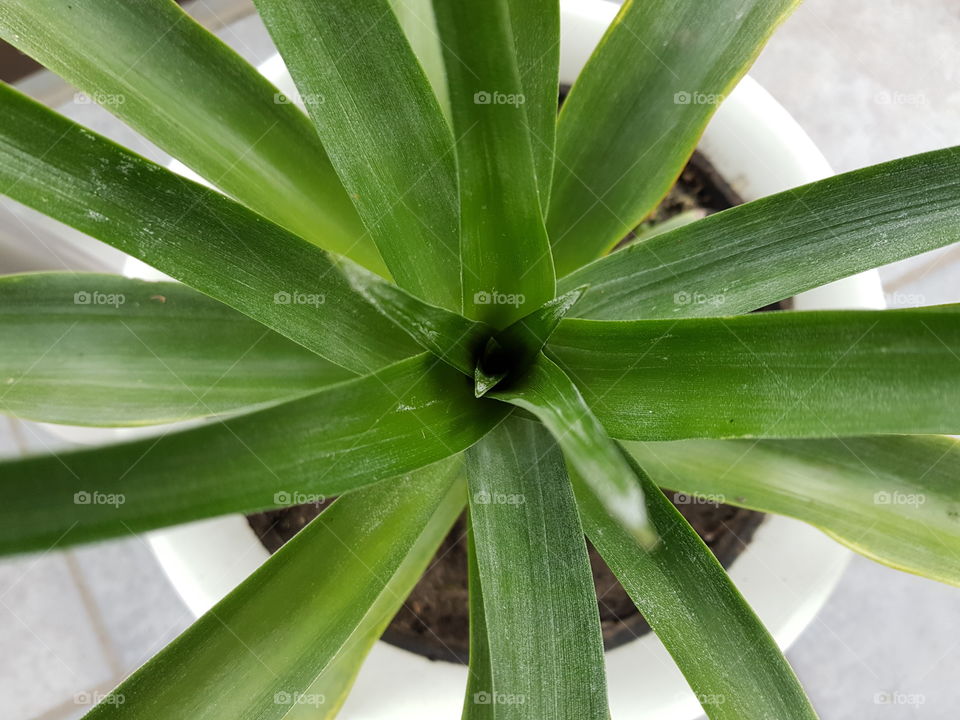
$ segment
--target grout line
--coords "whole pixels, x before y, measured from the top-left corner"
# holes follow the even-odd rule
[[[68,550],[62,554],[87,614],[89,622],[107,662],[111,675],[116,677],[124,675],[124,665],[120,658],[112,641],[101,611],[90,589],[77,560],[74,550]]]

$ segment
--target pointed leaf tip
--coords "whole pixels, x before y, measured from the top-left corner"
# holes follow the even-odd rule
[[[481,398],[507,376],[506,372],[493,375],[486,375],[478,366],[475,371],[475,397]]]
[[[484,368],[484,363],[490,359],[497,351],[502,349],[500,345],[495,338],[491,337],[487,342],[483,352],[477,360],[474,371],[475,389],[475,396],[478,398],[482,397],[506,377],[509,373],[509,369],[493,373],[487,372]]]

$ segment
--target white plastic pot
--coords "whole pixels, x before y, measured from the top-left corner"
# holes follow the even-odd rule
[[[743,199],[748,201],[829,176],[832,172],[825,159],[788,113],[749,76],[740,83],[719,109],[701,141],[700,150]],[[730,576],[782,647],[786,649],[812,620],[839,579],[850,553],[814,528],[786,518],[771,516],[757,530],[752,541],[731,567]],[[242,516],[229,516],[150,533],[148,539],[162,567],[188,606],[198,617],[269,557]],[[445,720],[459,716],[467,675],[465,666],[431,661],[381,642],[374,647],[342,712],[346,720]],[[700,705],[656,635],[650,634],[612,651],[606,657],[612,717],[619,719],[691,720],[702,713]],[[562,0],[561,82],[573,82],[619,7],[599,0]],[[795,297],[797,309],[883,308],[884,301],[878,273],[871,271]],[[284,92],[296,95],[278,56],[260,68]],[[132,258],[123,268],[127,275],[159,277]],[[102,430],[69,435],[72,440],[102,440]]]

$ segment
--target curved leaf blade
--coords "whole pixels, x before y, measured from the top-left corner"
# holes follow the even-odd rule
[[[466,453],[470,511],[488,640],[492,687],[476,690],[466,703],[493,704],[495,717],[537,720],[550,717],[571,717],[601,720],[609,718],[601,635],[592,575],[573,494],[559,447],[541,424],[510,417]]]
[[[536,307],[554,297],[555,281],[552,256],[540,207],[535,163],[519,71],[510,11],[507,0],[434,0],[435,12],[444,49],[454,129],[458,139],[456,150],[460,183],[460,235],[465,315],[502,328],[527,312],[523,308]],[[515,298],[516,302],[498,302],[500,297]],[[542,101],[539,91],[531,100]]]
[[[545,215],[548,208],[553,174],[559,89],[560,35],[560,0],[528,0],[524,2],[508,2],[519,76],[525,99],[524,104],[538,185],[541,206]]]
[[[799,4],[799,0],[733,0],[705,3],[696,0],[668,3],[627,0],[569,93],[559,116],[557,136],[557,159],[547,223],[559,277],[567,274],[611,249],[655,207],[677,178],[718,104],[745,73],[776,26]]]
[[[333,720],[339,713],[369,652],[400,609],[436,554],[441,543],[466,505],[462,455],[415,472],[412,477],[417,483],[430,483],[443,476],[454,479],[453,489],[429,520],[418,538],[366,614],[339,651],[305,692],[308,698],[323,698],[323,703],[314,704],[308,703],[293,705],[283,720]]]
[[[439,36],[432,0],[388,0],[393,11],[435,94],[442,110],[449,123],[450,105],[443,54],[442,42]]]
[[[455,312],[429,304],[371,272],[348,262],[341,262],[340,267],[352,287],[382,314],[394,323],[422,348],[431,352],[448,364],[468,376],[473,376],[476,359],[494,330],[485,323],[468,319]]]
[[[426,354],[399,363],[375,374],[343,383],[291,402],[208,425],[123,444],[0,463],[0,553],[22,552],[91,541],[234,512],[251,512],[296,502],[297,494],[332,496],[429,465],[466,449],[499,422],[505,413],[495,404],[477,402],[467,379]],[[37,478],[43,478],[42,503],[37,498]]]
[[[896,436],[799,440],[697,440],[666,443],[628,443],[627,448],[647,468],[655,483],[690,494],[720,495],[731,504],[793,517],[814,525],[857,552],[886,565],[960,587],[960,461],[956,438],[928,436]]]
[[[494,720],[496,705],[488,702],[477,702],[484,698],[480,693],[489,693],[494,688],[488,634],[483,603],[482,589],[476,552],[476,539],[468,514],[467,555],[468,573],[469,611],[469,673],[461,720]]]
[[[324,99],[308,105],[308,111],[331,160],[387,266],[399,284],[430,303],[454,310],[461,310],[459,213],[453,137],[437,100],[387,0],[370,0],[360,3],[349,0],[256,0],[256,5],[302,95]]]
[[[560,292],[588,283],[592,291],[573,313],[582,318],[620,320],[714,316],[746,313],[832,281],[960,241],[960,154],[956,147],[913,156],[846,173],[726,210],[667,233],[649,238],[582,268],[560,281]]]
[[[158,424],[252,410],[315,392],[319,388],[355,377],[349,371],[325,360],[228,307],[179,283],[145,281],[93,273],[37,273],[0,277],[0,335],[12,339],[0,345],[0,411],[37,421],[76,425],[119,426]]]
[[[509,403],[533,413],[549,430],[571,464],[575,467],[599,501],[631,534],[647,546],[656,542],[656,538],[650,528],[642,495],[632,469],[585,402],[577,387],[557,365],[542,354],[522,377],[489,393],[489,397]]]
[[[72,0],[67,6],[57,0],[11,0],[0,5],[0,35],[61,76],[153,142],[253,210],[322,247],[347,255],[380,272],[385,267],[372,241],[362,235],[362,224],[307,118],[250,65],[171,2],[115,2],[111,0]]]
[[[927,308],[918,310],[868,311],[776,312],[734,317],[619,322],[564,320],[551,338],[548,351],[580,387],[590,407],[613,437],[630,440],[671,440],[698,437],[824,437],[894,433],[921,434],[960,433],[960,334],[955,311]]]
[[[710,720],[764,720],[768,718],[816,720],[816,714],[783,654],[713,555],[686,520],[635,463],[631,463],[642,486],[651,522],[663,541],[651,550],[642,548],[609,515],[575,474],[573,480],[578,505],[586,533],[680,668]]]
[[[452,483],[445,463],[437,470],[427,470],[394,482],[382,483],[339,499],[284,546],[242,584],[121,685],[85,717],[89,720],[156,718],[159,712],[166,716],[212,720],[226,717],[263,720],[288,717],[290,710],[324,708],[328,698],[310,688],[372,615],[382,612],[385,598],[396,599],[392,585],[407,563],[422,560],[423,547],[436,537],[438,528],[451,523],[463,506],[463,484]],[[317,558],[337,558],[318,573]]]
[[[325,252],[216,192],[178,176],[69,121],[5,85],[0,85],[0,191],[16,200],[131,255],[240,311],[306,348],[354,372],[372,371],[415,353],[417,347],[351,289]]]

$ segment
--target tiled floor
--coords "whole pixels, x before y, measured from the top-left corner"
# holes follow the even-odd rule
[[[751,72],[793,114],[839,172],[960,143],[960,4],[950,0],[806,0],[775,36]],[[888,305],[898,307],[947,303],[960,301],[960,248],[954,245],[882,269]]]
[[[751,73],[797,118],[839,172],[926,151],[960,144],[960,4],[947,0],[806,0],[766,49]],[[883,567],[857,556],[825,609],[788,655],[824,720],[853,718],[943,720],[956,718],[960,700],[960,635],[956,619],[960,614],[960,590]],[[960,250],[955,246],[880,269],[889,307],[900,307],[960,302]]]
[[[960,143],[960,5],[954,0],[807,0],[763,54],[752,73],[794,114],[839,172],[911,153]],[[86,701],[107,690],[187,625],[188,614],[141,539],[131,538],[89,547],[0,562],[0,715],[9,720],[59,720],[81,716]],[[956,618],[960,616],[960,592],[856,558],[825,610],[791,650],[790,657],[823,718],[920,718],[926,720],[955,719],[960,702],[960,640]],[[944,250],[882,270],[891,306],[960,302],[960,250]],[[253,20],[220,34],[247,56],[260,60],[270,51]],[[79,120],[102,128],[103,112],[93,106],[74,107]],[[16,451],[16,438],[0,418],[0,454]],[[110,134],[157,158],[156,152],[116,125]]]
[[[11,720],[33,718],[55,720],[78,717],[95,701],[182,631],[192,619],[141,537],[21,557],[0,563],[0,690],[0,717]],[[0,455],[16,453],[22,443],[30,447],[58,447],[58,439],[45,435],[41,444],[33,438],[43,430],[27,431],[5,418],[0,419]]]

